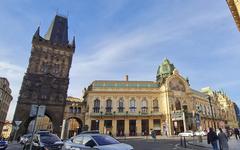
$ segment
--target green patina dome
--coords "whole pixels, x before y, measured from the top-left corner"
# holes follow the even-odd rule
[[[157,71],[157,75],[156,78],[157,76],[157,81],[160,82],[162,81],[167,77],[173,74],[173,70],[175,69],[174,65],[171,63],[170,62],[166,57],[160,66],[159,66]]]

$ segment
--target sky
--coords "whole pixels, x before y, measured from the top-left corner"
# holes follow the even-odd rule
[[[51,22],[56,14],[68,16],[69,36],[70,42],[75,35],[76,39],[76,48],[70,72],[70,82],[68,92],[68,96],[81,97],[83,88],[88,86],[95,80],[123,80],[125,75],[129,75],[129,80],[134,80],[155,81],[157,69],[162,62],[164,58],[168,58],[175,66],[183,77],[188,77],[192,88],[198,90],[209,85],[214,90],[224,90],[231,99],[240,105],[240,96],[239,92],[240,86],[239,70],[240,58],[240,35],[235,24],[225,0],[133,0],[43,0],[39,1],[35,0],[0,0],[0,76],[5,77],[9,80],[13,98],[7,118],[8,120],[12,119],[24,74],[28,65],[31,49],[31,43],[32,37],[38,26],[40,26],[40,34],[44,36]]]

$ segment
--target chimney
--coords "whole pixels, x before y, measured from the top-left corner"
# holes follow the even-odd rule
[[[128,75],[125,75],[125,81],[128,81]]]

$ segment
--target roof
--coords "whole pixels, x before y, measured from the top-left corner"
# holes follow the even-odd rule
[[[159,84],[157,82],[149,81],[106,81],[102,80],[104,81],[96,80],[98,81],[94,81],[92,84],[93,87],[106,87],[111,88],[109,87],[120,88],[159,88]]]
[[[49,28],[47,34],[46,32],[45,39],[48,40],[49,40],[54,43],[61,44],[68,44],[68,22],[67,18],[59,15],[56,15]]]
[[[191,88],[192,93],[200,97],[205,98],[207,97],[207,95],[199,91],[192,89]]]

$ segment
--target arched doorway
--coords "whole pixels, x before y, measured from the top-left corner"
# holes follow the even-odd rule
[[[82,131],[83,124],[81,120],[81,119],[74,117],[70,117],[72,118],[68,118],[66,121],[66,127],[65,129],[66,137],[69,138],[78,134]]]
[[[42,130],[46,130],[51,132],[53,131],[53,127],[52,120],[46,115],[43,117],[37,117],[37,120],[34,119],[36,118],[33,118],[30,122],[28,126],[27,132],[30,133],[34,130],[33,129],[35,122],[36,121],[36,131]]]

